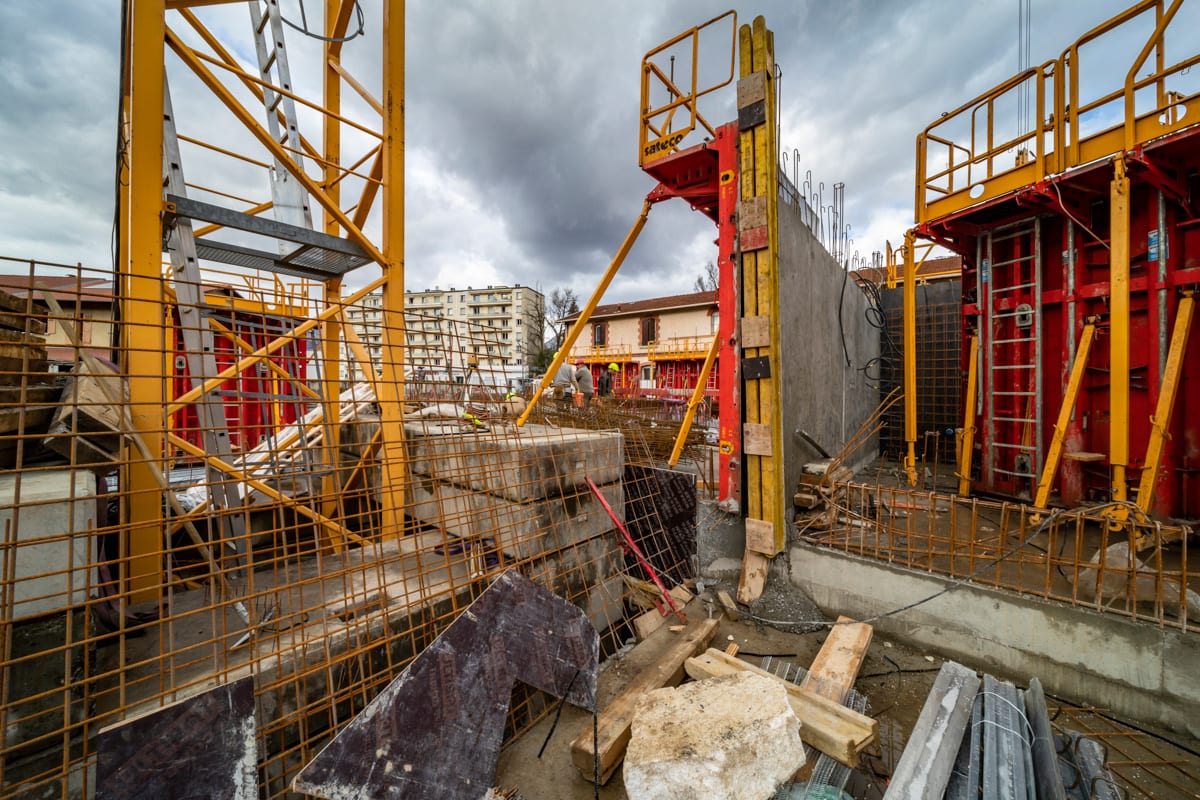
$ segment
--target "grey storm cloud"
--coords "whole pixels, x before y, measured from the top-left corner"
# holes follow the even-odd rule
[[[409,0],[406,23],[406,281],[409,288],[511,282],[590,293],[654,185],[636,164],[640,58],[655,44],[726,10],[714,0],[670,0],[653,4],[622,0],[593,4],[528,0]],[[912,220],[914,136],[940,115],[1017,72],[1017,3],[963,3],[952,0],[809,2],[766,0],[737,7],[741,24],[761,12],[775,33],[776,59],[782,70],[781,148],[802,179],[809,169],[829,194],[834,181],[844,181],[854,246],[865,255],[901,237]],[[107,266],[112,218],[120,5],[116,0],[1,3],[0,105],[0,254]],[[607,297],[614,301],[689,290],[705,261],[715,260],[715,227],[677,200],[657,208]],[[1053,59],[1068,42],[1124,6],[1119,0],[1033,1],[1032,61]],[[246,140],[232,119],[207,118],[200,109],[203,90],[172,64],[171,79],[178,113],[232,143]],[[345,46],[344,60],[377,94],[381,42],[370,26],[378,19],[380,0],[363,0],[368,35]],[[296,87],[319,98],[318,44],[288,30]],[[198,13],[216,29],[241,39],[240,58],[252,54],[245,8],[212,7]],[[213,157],[198,157],[184,165],[190,181],[229,167]],[[266,197],[265,181],[231,172],[221,174],[252,196]],[[727,119],[733,117],[732,86],[716,104]],[[285,14],[298,19],[300,0],[280,0]],[[346,90],[346,107],[360,114],[366,107]],[[367,233],[379,231],[377,212]]]

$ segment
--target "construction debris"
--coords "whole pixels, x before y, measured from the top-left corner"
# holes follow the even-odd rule
[[[784,683],[744,672],[645,693],[636,710],[623,774],[628,800],[676,800],[683,797],[729,798],[764,800],[772,796],[777,786],[804,763],[805,753],[799,737],[800,723],[789,703]]]
[[[970,721],[972,708],[980,682],[974,671],[953,662],[946,662],[942,667],[914,728],[904,752],[893,774],[884,800],[938,800],[945,794],[961,741]]]
[[[655,689],[678,685],[684,676],[684,663],[691,657],[703,651],[714,636],[719,620],[714,618],[691,622],[679,640],[668,649],[657,662],[640,672],[614,701],[599,714],[596,745],[591,724],[571,743],[571,754],[573,762],[585,779],[591,782],[597,770],[600,783],[607,783],[624,757],[631,733],[631,728],[637,705],[645,694]],[[658,635],[670,635],[665,630]]]
[[[758,674],[785,686],[792,707],[802,724],[801,737],[803,741],[848,766],[856,765],[860,753],[878,739],[878,723],[873,719],[850,709],[815,692],[784,680],[714,648],[710,648],[701,655],[686,660],[686,671],[691,677],[698,680],[743,672]]]

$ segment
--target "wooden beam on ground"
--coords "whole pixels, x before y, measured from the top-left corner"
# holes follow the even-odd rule
[[[751,665],[714,648],[710,648],[700,656],[688,659],[685,666],[688,675],[697,680],[745,672],[752,672],[779,682],[788,692],[789,702],[801,723],[801,740],[851,768],[857,765],[859,754],[878,739],[878,725],[877,721],[818,694]]]
[[[715,634],[720,618],[693,621],[679,640],[668,649],[657,662],[643,670],[629,684],[598,716],[598,747],[593,749],[593,731],[590,723],[571,743],[571,759],[586,780],[592,781],[594,773],[595,753],[599,753],[600,782],[606,784],[623,759],[631,734],[631,726],[636,706],[647,691],[679,684],[684,676],[684,663],[693,656],[704,651]]]
[[[855,622],[851,617],[838,616],[838,625],[833,627],[799,686],[839,703],[844,703],[857,678],[873,636],[873,627],[866,623]],[[816,760],[810,752],[805,764],[796,774],[796,780],[807,780],[812,774]]]

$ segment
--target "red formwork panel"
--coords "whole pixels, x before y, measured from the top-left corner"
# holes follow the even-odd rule
[[[921,226],[919,232],[963,255],[963,371],[965,388],[969,335],[974,332],[981,338],[973,483],[974,491],[1031,500],[1043,469],[1085,321],[1095,318],[1096,335],[1064,439],[1064,456],[1055,481],[1056,501],[1070,507],[1111,498],[1110,434],[1113,422],[1109,394],[1111,379],[1110,188],[1115,163],[1109,158]],[[1135,499],[1149,443],[1166,360],[1182,292],[1200,289],[1200,133],[1192,132],[1125,154],[1130,185],[1130,363],[1128,499]],[[1185,346],[1183,365],[1151,510],[1156,517],[1200,518],[1200,323],[1193,324]]]
[[[274,352],[268,360],[294,379],[286,380],[268,367],[265,361],[253,365],[223,382],[216,391],[216,397],[223,407],[231,446],[236,453],[254,448],[267,436],[303,417],[307,410],[306,401],[298,386],[307,380],[307,344],[302,336]],[[301,319],[249,311],[239,308],[210,308],[205,311],[254,349],[260,348],[301,324]],[[184,341],[177,314],[173,316],[173,348],[170,366],[171,396],[179,397],[194,387],[188,368]],[[169,422],[172,432],[199,448],[204,446],[196,408],[190,404],[173,414]],[[213,341],[217,369],[222,372],[249,353],[225,336],[215,335]]]

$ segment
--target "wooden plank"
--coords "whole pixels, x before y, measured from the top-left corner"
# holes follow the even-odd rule
[[[740,110],[756,102],[764,101],[766,97],[767,73],[761,70],[745,76],[739,80],[736,88],[737,96],[737,106]]]
[[[838,625],[833,627],[800,685],[839,703],[843,702],[856,680],[873,637],[873,627],[866,623],[859,623],[847,616],[838,616]]]
[[[738,601],[749,606],[762,595],[770,563],[770,558],[763,554],[747,549],[744,553],[737,594]]]
[[[607,783],[623,759],[631,733],[631,725],[636,706],[646,692],[654,689],[677,685],[685,675],[684,664],[688,659],[704,650],[715,634],[720,618],[696,620],[688,625],[688,629],[661,657],[658,661],[638,674],[620,694],[598,715],[598,750],[593,750],[593,727],[589,723],[571,744],[572,761],[586,780],[592,781],[594,772],[594,753],[599,753],[601,783]]]
[[[787,690],[789,702],[801,722],[800,736],[803,741],[847,766],[856,767],[860,752],[878,739],[878,722],[825,697],[740,660],[714,648],[709,648],[703,655],[686,660],[687,673],[696,680],[745,672],[751,672],[775,680]]]
[[[633,627],[638,641],[643,641],[665,624],[667,618],[659,612],[655,607],[645,612],[634,618],[633,623]]]
[[[768,424],[746,424],[742,425],[743,439],[743,450],[746,454],[769,457],[773,455],[772,434],[772,426]]]
[[[747,518],[745,522],[746,537],[745,544],[746,549],[770,557],[776,555],[773,523],[767,521]]]
[[[768,205],[766,196],[756,196],[738,202],[738,229],[743,232],[766,227],[768,223]]]
[[[728,618],[732,621],[736,621],[740,618],[740,613],[733,598],[725,590],[717,590],[716,595],[717,599],[723,608]]]
[[[741,321],[741,343],[744,348],[756,348],[770,346],[769,318],[762,316],[755,315],[743,317]]]
[[[838,625],[833,627],[800,684],[804,688],[840,703],[844,703],[857,678],[873,636],[873,627],[866,623],[859,623],[846,616],[838,616]],[[807,780],[816,766],[816,759],[810,757],[796,774],[795,780]]]

